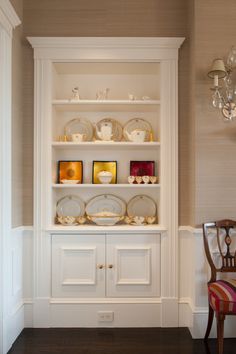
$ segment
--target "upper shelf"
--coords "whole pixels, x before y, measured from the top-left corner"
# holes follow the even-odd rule
[[[160,104],[160,100],[133,100],[135,101],[129,100],[85,100],[73,101],[66,99],[59,100],[53,100],[52,103],[55,108],[59,111],[73,111],[77,110],[82,111],[109,111],[113,110],[118,111],[155,111]]]
[[[52,143],[52,147],[56,148],[69,149],[95,149],[95,150],[99,149],[103,149],[109,147],[109,149],[133,149],[152,149],[160,146],[160,142],[152,142],[136,143],[130,142],[123,141],[119,142],[84,142],[79,143],[69,142],[54,142]]]

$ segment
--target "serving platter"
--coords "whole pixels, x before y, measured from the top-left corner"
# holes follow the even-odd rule
[[[117,197],[113,195],[109,194],[102,194],[104,195],[97,196],[93,198],[87,203],[86,208],[86,214],[90,216],[97,215],[101,213],[104,213],[103,217],[107,214],[113,213],[113,216],[122,216],[125,214],[126,210],[126,205],[124,201]]]

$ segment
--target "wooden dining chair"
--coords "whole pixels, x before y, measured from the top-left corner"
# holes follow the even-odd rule
[[[234,232],[236,237],[236,221],[230,220],[221,220],[216,222],[203,224],[203,230],[204,246],[207,259],[211,269],[211,277],[208,283],[208,290],[209,308],[208,323],[205,336],[205,340],[207,340],[211,330],[214,314],[215,311],[217,326],[218,354],[223,354],[224,320],[226,315],[236,315],[236,275],[231,278],[221,276],[222,279],[218,279],[218,273],[236,273],[236,251],[232,249],[232,236]],[[212,252],[209,245],[209,238],[216,238],[216,249]],[[212,254],[213,253],[220,256],[220,265],[218,266]]]

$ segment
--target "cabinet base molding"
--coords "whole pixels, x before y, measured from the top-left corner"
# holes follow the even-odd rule
[[[160,317],[161,309],[161,304],[97,304],[51,304],[51,327],[124,327],[161,327]],[[114,318],[112,322],[99,322],[98,317],[98,312],[111,311],[114,313]]]
[[[169,298],[114,298],[73,299],[63,298],[38,298],[33,304],[30,300],[25,301],[25,326],[28,327],[107,327],[167,327],[190,326],[191,313],[188,314],[183,311],[183,306],[191,306],[183,303],[179,304],[177,299]],[[114,314],[114,320],[110,322],[99,322],[97,314],[102,311],[112,311]],[[182,319],[178,323],[179,306],[182,306]],[[176,316],[172,316],[174,312]]]

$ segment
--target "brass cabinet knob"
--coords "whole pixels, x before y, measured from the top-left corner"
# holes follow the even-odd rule
[[[114,265],[113,264],[109,264],[108,267],[110,269],[114,268]]]
[[[100,269],[104,269],[105,267],[105,265],[103,264],[97,264],[97,268]]]

